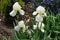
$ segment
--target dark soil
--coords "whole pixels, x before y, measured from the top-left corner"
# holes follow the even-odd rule
[[[6,26],[3,19],[2,13],[0,13],[0,38],[4,36],[10,37],[11,36],[12,38],[12,32],[10,28],[7,28],[10,26]]]

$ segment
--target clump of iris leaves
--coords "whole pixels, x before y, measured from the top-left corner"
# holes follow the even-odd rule
[[[4,20],[7,21],[12,25],[14,24],[12,23],[14,21],[15,17],[13,18],[9,15],[9,12],[11,12],[12,9],[12,6],[16,1],[19,2],[21,6],[23,7],[23,10],[25,5],[24,3],[28,3],[28,2],[32,3],[31,7],[32,7],[32,10],[35,10],[37,6],[38,7],[40,5],[44,6],[46,10],[46,13],[47,13],[47,17],[44,18],[44,21],[43,21],[45,25],[45,27],[44,28],[46,32],[45,33],[40,32],[40,36],[39,36],[39,39],[37,39],[38,38],[38,35],[39,35],[38,32],[35,33],[35,35],[32,33],[32,35],[31,36],[33,36],[33,40],[60,40],[60,14],[59,13],[60,13],[59,9],[60,10],[60,0],[2,0],[2,12],[3,12]],[[24,34],[24,33],[23,34],[19,32],[17,33],[17,35],[16,35],[16,32],[13,31],[13,34],[15,35],[15,40],[19,40],[19,39],[22,40],[23,39],[23,40],[31,40],[32,37],[26,37],[27,35]],[[8,38],[5,37],[4,40],[10,40]],[[50,37],[48,37],[50,35]],[[20,35],[20,34],[22,34]],[[21,38],[23,38],[21,39]],[[9,20],[9,21],[8,20]],[[22,36],[23,36],[23,37]]]

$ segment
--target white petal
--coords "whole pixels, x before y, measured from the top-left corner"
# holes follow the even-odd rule
[[[44,23],[42,23],[42,27],[44,27]]]
[[[45,16],[47,16],[45,12],[44,15]]]
[[[32,15],[36,15],[37,13],[35,10]]]
[[[25,11],[23,10],[19,10],[19,13],[22,15],[26,14],[25,13]]]
[[[24,21],[22,20],[17,23],[19,24],[24,24]]]
[[[45,13],[45,8],[41,6],[38,6],[36,9],[36,10],[38,13],[42,12],[40,13]]]
[[[16,11],[12,10],[14,11],[12,11],[8,14],[10,14],[10,16],[14,17],[16,15]]]
[[[43,17],[39,15],[36,16],[36,21],[38,22],[42,22],[43,21]]]
[[[33,25],[33,28],[34,30],[37,29],[37,25]]]
[[[13,28],[17,31],[19,31],[21,29],[17,26],[16,26]]]
[[[41,30],[43,33],[44,31],[44,23],[42,23]]]
[[[15,4],[14,2],[13,9],[13,10],[17,10],[16,11],[21,9],[22,8],[17,1]]]
[[[18,26],[21,27],[25,27],[24,21],[22,20],[18,22]]]
[[[41,30],[44,34],[44,29],[42,28],[41,29]]]

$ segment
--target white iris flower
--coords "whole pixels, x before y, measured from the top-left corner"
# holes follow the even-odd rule
[[[25,32],[26,28],[23,20],[22,19],[19,23],[18,21],[18,25],[14,28],[17,32],[18,31],[22,28],[23,32]]]
[[[13,7],[13,11],[10,12],[10,16],[14,17],[16,15],[17,11],[22,15],[26,14],[25,13],[25,11],[20,8],[22,8],[17,1],[16,3],[14,3]]]
[[[35,17],[37,22],[42,22],[43,21],[43,17],[46,16],[45,9],[44,7],[40,6],[35,9],[37,10],[33,12],[33,15],[36,15],[37,13],[39,14]]]

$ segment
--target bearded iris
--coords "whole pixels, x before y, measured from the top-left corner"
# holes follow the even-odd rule
[[[14,29],[17,31],[19,31],[22,27],[23,32],[25,32],[26,28],[23,20],[21,20],[20,22],[19,20],[17,27],[16,25]]]
[[[14,2],[13,9],[10,13],[10,16],[14,17],[17,13],[17,11],[22,15],[26,14],[25,13],[24,9],[23,11],[22,8],[17,1],[15,4]]]
[[[38,15],[35,17],[37,22],[42,22],[43,21],[43,17],[46,16],[45,9],[44,7],[40,6],[39,6],[35,9],[37,10],[33,12],[33,15],[37,15],[36,14]]]
[[[37,22],[36,23],[38,24],[34,25],[33,24],[33,29],[39,28],[37,29],[40,29],[43,33],[44,31],[44,23],[42,23],[43,21],[43,17],[47,16],[45,12],[45,8],[41,6],[39,6],[35,9],[37,10],[33,12],[33,15],[36,15],[35,19]]]

